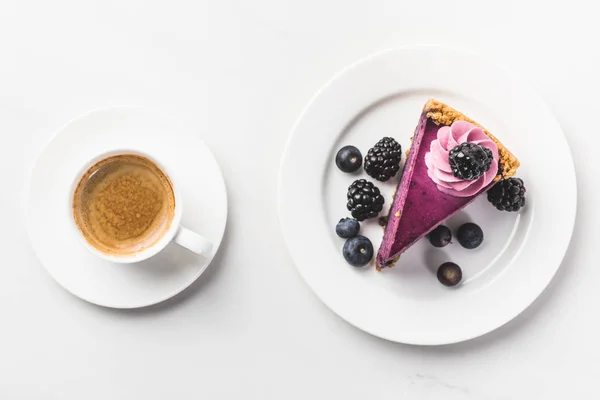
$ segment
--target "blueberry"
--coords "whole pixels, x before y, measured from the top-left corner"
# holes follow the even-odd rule
[[[372,243],[369,239],[360,235],[349,239],[345,243],[343,249],[343,255],[347,262],[353,266],[357,267],[361,267],[369,263],[373,257],[374,252]]]
[[[437,273],[437,277],[440,283],[446,286],[450,287],[458,285],[462,279],[462,273],[461,269],[457,264],[450,262],[446,262],[439,267]]]
[[[431,244],[436,247],[444,247],[450,243],[452,239],[452,234],[450,229],[447,226],[441,225],[429,233],[428,237]]]
[[[336,232],[339,237],[347,239],[354,237],[359,233],[360,228],[360,224],[356,219],[348,218],[342,218],[336,226]]]
[[[482,229],[477,225],[473,223],[469,222],[462,225],[459,229],[457,233],[457,239],[460,244],[465,248],[470,249],[474,249],[478,247],[483,241],[484,237]]]
[[[357,171],[362,165],[362,155],[359,149],[354,146],[345,146],[339,150],[336,156],[336,164],[341,171],[348,173]]]

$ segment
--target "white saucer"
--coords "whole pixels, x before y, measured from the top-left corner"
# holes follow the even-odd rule
[[[322,88],[304,111],[292,132],[282,163],[279,187],[279,212],[286,244],[299,271],[316,294],[337,314],[355,326],[376,336],[403,343],[430,345],[464,341],[484,334],[503,325],[528,307],[545,288],[559,267],[571,239],[576,213],[576,183],[574,167],[567,142],[557,122],[539,97],[509,76],[505,71],[475,55],[433,46],[418,46],[379,53],[348,67]],[[484,196],[446,223],[455,231],[465,221],[471,220],[483,227],[485,240],[476,250],[464,250],[457,242],[442,249],[436,249],[424,238],[402,256],[396,267],[377,273],[373,267],[353,268],[345,262],[341,251],[344,241],[335,235],[335,226],[340,218],[350,216],[345,206],[347,188],[355,179],[364,178],[374,181],[361,170],[355,174],[344,174],[334,165],[336,151],[345,145],[356,145],[364,154],[383,136],[398,138],[406,151],[424,104],[431,97],[436,98],[463,112],[493,132],[522,161],[518,176],[525,180],[528,205],[519,214],[496,211]],[[439,283],[435,275],[438,266],[447,261],[457,262],[463,269],[463,283],[458,287],[449,289]],[[361,232],[372,240],[376,252],[381,242],[383,231],[375,220],[362,224]],[[384,210],[388,211],[398,179],[385,183],[375,182],[385,196]]]
[[[59,130],[39,156],[30,176],[27,206],[27,226],[33,246],[42,264],[54,279],[71,293],[92,303],[112,308],[133,308],[151,305],[165,300],[179,293],[196,280],[209,265],[221,242],[225,230],[227,215],[227,200],[225,183],[217,161],[202,140],[200,134],[168,118],[138,107],[112,107],[89,112],[74,119]],[[214,244],[213,253],[207,257],[198,256],[173,244],[151,259],[135,264],[114,264],[98,258],[78,243],[64,211],[68,206],[69,187],[77,170],[95,155],[114,148],[131,148],[141,151],[167,163],[181,189],[184,209],[182,224],[202,235]]]

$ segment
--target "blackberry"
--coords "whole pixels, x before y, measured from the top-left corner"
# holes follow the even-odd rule
[[[400,168],[401,154],[402,150],[401,145],[392,138],[388,137],[384,137],[371,148],[369,149],[364,161],[364,169],[367,174],[377,180],[383,182],[388,180],[397,174]]]
[[[474,143],[462,143],[452,149],[449,153],[449,161],[454,176],[464,180],[475,180],[482,176],[486,172],[490,169],[493,157],[491,150]]]
[[[364,179],[360,179],[355,181],[349,186],[347,196],[348,200],[347,207],[351,213],[353,218],[359,221],[376,217],[383,207],[384,199],[379,190],[372,182],[369,182]]]
[[[500,211],[508,211],[513,212],[518,211],[525,205],[526,201],[525,195],[526,191],[523,181],[519,178],[510,178],[505,180],[502,180],[495,184],[487,193],[488,200]]]

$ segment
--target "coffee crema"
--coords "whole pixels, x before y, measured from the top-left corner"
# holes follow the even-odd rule
[[[89,244],[103,253],[120,256],[132,255],[153,245],[169,230],[175,209],[175,196],[170,180],[156,164],[147,158],[132,154],[123,154],[109,157],[97,163],[87,170],[76,187],[73,200],[73,215],[80,232]]]

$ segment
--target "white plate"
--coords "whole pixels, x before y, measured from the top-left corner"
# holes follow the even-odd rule
[[[227,215],[227,200],[225,183],[217,162],[199,134],[166,117],[137,107],[112,107],[89,112],[73,120],[59,130],[39,156],[30,176],[27,207],[27,226],[33,246],[42,264],[55,280],[74,295],[95,304],[117,308],[133,308],[146,306],[166,300],[182,291],[198,278],[210,263],[220,244],[224,233]],[[201,234],[214,244],[213,254],[208,257],[197,256],[173,243],[152,259],[136,264],[114,264],[100,259],[79,244],[64,210],[68,209],[68,197],[71,181],[75,173],[94,156],[113,148],[129,148],[138,150],[150,155],[168,166],[174,179],[181,188],[184,209],[182,224]]]
[[[330,81],[307,106],[292,132],[282,163],[279,192],[279,212],[286,244],[299,271],[314,292],[337,314],[355,326],[374,335],[397,342],[427,345],[454,343],[477,337],[503,325],[528,307],[552,279],[568,247],[576,215],[576,184],[574,168],[567,142],[558,124],[541,99],[513,79],[503,70],[475,55],[435,46],[418,46],[379,53],[348,67]],[[519,214],[496,211],[483,196],[447,223],[454,229],[467,219],[477,223],[484,229],[485,241],[477,250],[464,250],[457,242],[442,249],[433,248],[425,238],[403,255],[396,267],[377,273],[373,267],[352,268],[342,258],[343,240],[336,236],[334,228],[338,220],[349,215],[345,207],[347,187],[358,177],[370,179],[362,170],[356,174],[344,174],[335,167],[334,158],[338,149],[347,144],[356,145],[363,154],[383,136],[396,137],[406,150],[425,101],[431,97],[446,102],[482,124],[497,136],[522,161],[519,175],[527,185],[528,206]],[[464,279],[460,287],[449,289],[438,283],[435,274],[438,266],[445,261],[454,261],[462,267]],[[383,231],[375,220],[362,224],[362,232],[379,248]],[[382,184],[375,181],[386,197],[385,211],[390,206],[396,181]]]

